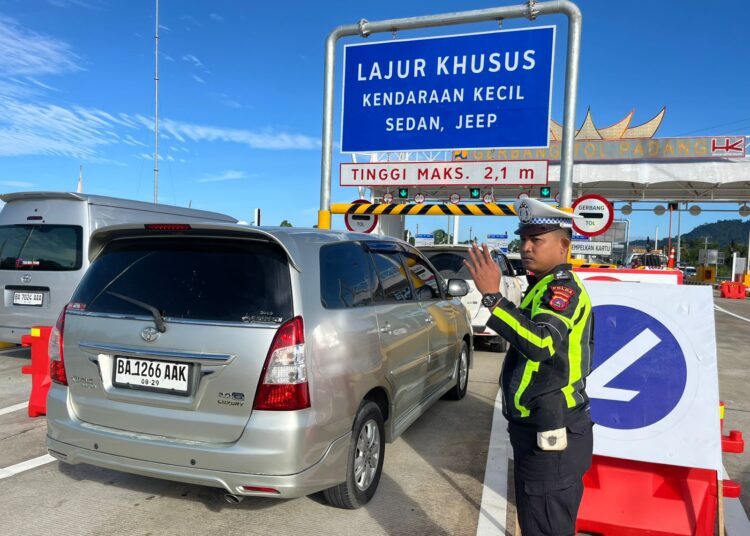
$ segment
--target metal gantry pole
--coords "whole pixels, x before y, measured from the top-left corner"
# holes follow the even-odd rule
[[[677,231],[677,245],[676,262],[678,266],[681,261],[681,214],[682,210],[678,203],[678,208]],[[685,203],[686,208],[688,203]]]
[[[159,33],[159,0],[156,0],[155,33],[155,72],[154,76],[155,86],[155,103],[154,126],[155,137],[154,158],[154,203],[158,204],[158,120],[158,105],[159,101],[158,92],[158,84],[159,80],[158,71],[158,55]]]
[[[562,14],[568,16],[568,35],[563,122],[563,137],[561,147],[560,208],[570,208],[572,200],[573,156],[576,105],[582,21],[582,15],[577,5],[568,0],[556,0],[538,3],[532,0],[525,4],[417,17],[394,19],[371,22],[364,19],[355,24],[337,27],[329,35],[325,44],[325,59],[320,202],[318,228],[329,229],[331,222],[331,187],[333,144],[335,53],[338,40],[349,35],[365,37],[377,33],[392,33],[397,31],[501,20],[515,18],[528,18],[532,20],[544,15]]]

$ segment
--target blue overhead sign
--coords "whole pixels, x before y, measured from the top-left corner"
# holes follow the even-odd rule
[[[344,48],[344,78],[341,140],[343,152],[366,152],[534,147],[548,147],[555,29],[551,26],[505,31],[349,45]]]

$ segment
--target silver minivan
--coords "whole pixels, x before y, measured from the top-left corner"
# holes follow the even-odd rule
[[[90,234],[101,227],[123,223],[148,223],[206,221],[237,222],[234,218],[223,214],[179,207],[109,197],[67,192],[23,192],[0,195],[5,204],[0,214],[0,287],[4,290],[0,306],[0,341],[18,343],[32,326],[50,326],[54,324],[61,310],[68,301],[88,266],[88,245]]]
[[[66,463],[86,463],[127,472],[225,489],[227,500],[238,502],[244,496],[295,498],[323,490],[327,501],[338,507],[357,508],[374,495],[383,466],[385,442],[391,442],[442,396],[459,400],[466,394],[472,346],[471,323],[459,297],[468,291],[464,280],[445,281],[415,248],[395,239],[343,232],[288,228],[256,228],[224,224],[192,224],[154,227],[141,225],[114,226],[94,232],[89,251],[91,265],[57,324],[50,340],[52,386],[48,398],[48,451]]]

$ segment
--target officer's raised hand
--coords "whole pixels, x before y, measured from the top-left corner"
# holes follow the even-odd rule
[[[482,295],[500,292],[501,273],[498,264],[494,261],[486,244],[482,244],[481,250],[474,242],[469,250],[471,262],[465,260],[464,263],[471,274],[473,280],[476,288]]]

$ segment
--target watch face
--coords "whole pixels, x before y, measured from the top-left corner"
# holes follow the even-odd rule
[[[498,299],[498,295],[496,294],[487,294],[489,295],[485,295],[482,299],[482,304],[487,307],[488,307],[494,304]]]

